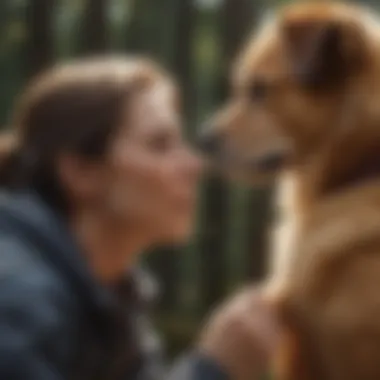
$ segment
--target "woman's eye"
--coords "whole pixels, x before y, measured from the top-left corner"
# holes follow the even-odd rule
[[[251,85],[249,89],[249,96],[250,100],[255,101],[261,101],[265,99],[267,97],[269,88],[268,84],[265,80],[261,80],[257,79]]]

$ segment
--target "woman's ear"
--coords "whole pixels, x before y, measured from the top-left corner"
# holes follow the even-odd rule
[[[102,162],[87,160],[72,154],[60,154],[57,159],[57,172],[60,182],[69,196],[74,202],[83,204],[97,202],[102,196],[104,192],[104,186],[107,182],[105,175],[106,171]]]

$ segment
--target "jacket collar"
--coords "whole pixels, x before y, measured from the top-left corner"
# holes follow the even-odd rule
[[[37,248],[46,261],[60,276],[64,277],[75,293],[81,297],[91,311],[109,311],[114,308],[120,303],[116,298],[115,294],[101,285],[92,274],[78,243],[62,217],[51,209],[32,189],[16,193],[0,192],[0,229],[4,228],[32,244],[38,246]],[[144,307],[153,304],[158,297],[160,290],[158,284],[150,274],[141,268],[135,268],[126,274],[124,279],[121,279],[121,286],[126,304],[134,303]]]
[[[63,219],[56,213],[33,191],[25,191],[16,193],[0,193],[0,228],[15,234],[21,239],[36,247],[48,265],[60,275],[73,288],[73,292],[81,297],[81,302],[84,302],[91,312],[103,314],[113,308],[116,300],[110,292],[98,282],[92,274],[79,247],[73,235],[69,230]]]

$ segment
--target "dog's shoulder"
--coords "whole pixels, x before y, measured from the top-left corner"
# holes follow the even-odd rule
[[[302,238],[297,248],[297,265],[293,272],[292,280],[293,286],[309,291],[316,291],[321,288],[325,289],[330,280],[335,281],[345,266],[351,262],[355,262],[358,257],[368,251],[379,251],[378,261],[380,270],[380,181],[373,181],[330,198],[320,203],[311,211],[302,231]]]

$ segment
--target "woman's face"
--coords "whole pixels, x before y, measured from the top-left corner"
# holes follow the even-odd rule
[[[106,187],[108,208],[116,216],[143,233],[148,234],[155,243],[180,243],[189,237],[192,229],[193,216],[196,203],[197,186],[201,170],[201,164],[200,160],[185,142],[182,136],[180,115],[176,107],[175,94],[171,85],[164,82],[160,82],[131,99],[126,110],[125,116],[111,148]]]

